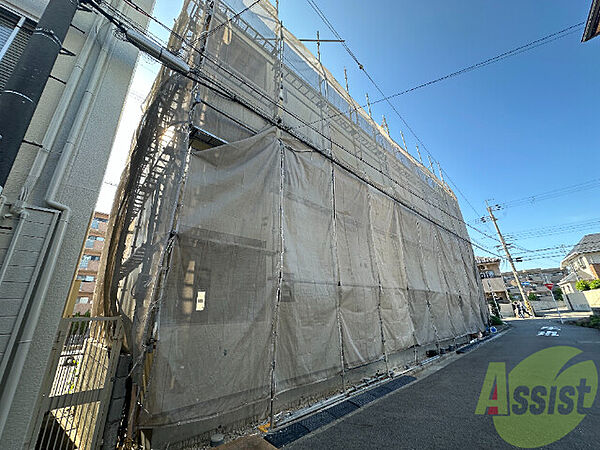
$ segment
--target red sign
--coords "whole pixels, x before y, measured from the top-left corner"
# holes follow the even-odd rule
[[[554,285],[553,283],[545,283],[544,286],[548,288],[548,289],[552,291],[552,289]]]

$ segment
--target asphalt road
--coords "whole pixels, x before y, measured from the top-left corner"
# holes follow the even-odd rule
[[[571,325],[562,325],[551,319],[527,319],[511,321],[513,328],[504,335],[479,347],[413,384],[395,392],[341,419],[302,438],[286,447],[296,450],[305,449],[362,449],[377,448],[412,449],[484,449],[515,448],[500,438],[493,425],[492,415],[475,415],[475,410],[489,362],[506,362],[507,373],[523,359],[535,352],[551,346],[564,345],[576,347],[583,351],[582,359],[592,359],[600,369],[600,331]],[[543,448],[558,449],[600,449],[600,407],[599,392],[590,412],[576,428],[560,440]],[[561,330],[558,337],[536,335],[542,326],[560,326]]]

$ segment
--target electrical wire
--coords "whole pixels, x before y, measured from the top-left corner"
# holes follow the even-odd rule
[[[365,75],[382,97],[381,101],[385,101],[415,138],[418,142],[422,144],[423,148],[427,151],[428,155],[432,156],[415,132],[388,97],[384,93],[379,85],[365,68],[363,64],[358,59],[346,42],[337,31],[333,25],[316,3],[312,0],[307,0],[308,3],[325,24],[341,43],[345,50],[356,63],[358,67]]]
[[[319,17],[331,31],[337,39],[341,41],[343,47],[380,94],[382,98],[372,104],[385,101],[404,124],[426,152],[428,156],[437,161],[420,138],[391,101],[391,99],[407,93],[465,73],[531,49],[543,44],[575,32],[584,22],[573,25],[503,53],[429,82],[423,83],[415,87],[390,96],[386,96],[381,88],[357,57],[346,42],[314,0],[307,0],[307,2]],[[448,179],[454,186],[470,207],[478,214],[476,209],[453,181],[448,174],[444,171]],[[478,232],[489,238],[499,242],[499,239],[482,232],[477,229]],[[523,251],[530,251],[520,246],[513,245],[517,248]],[[444,177],[440,166],[440,175],[443,179]]]
[[[569,233],[593,228],[600,228],[600,218],[597,218],[568,224],[561,224],[552,226],[536,228],[506,234],[506,236],[517,240],[535,238],[552,235]]]
[[[308,3],[315,12],[321,19],[334,35],[339,40],[346,51],[355,62],[360,70],[364,72],[365,75],[382,97],[381,101],[386,101],[390,107],[414,137],[422,146],[430,157],[437,161],[413,129],[390,100],[394,96],[386,96],[381,88],[357,57],[346,42],[314,0],[307,0]],[[473,229],[487,237],[498,241],[498,239],[487,234],[473,227]],[[475,212],[477,212],[471,203],[461,191],[459,192]],[[441,173],[440,176],[444,177]],[[451,181],[450,177],[447,178]]]
[[[255,0],[254,2],[238,12],[217,26],[205,33],[200,36],[200,38],[207,38],[218,31],[220,29],[239,17],[244,13],[259,3],[265,0]],[[147,12],[132,0],[122,0],[138,12],[159,25],[168,32],[173,33],[173,31],[163,23]],[[184,43],[183,37],[182,37],[175,33],[174,35]]]
[[[562,196],[593,189],[600,187],[600,178],[596,178],[585,182],[572,185],[548,191],[538,194],[521,198],[498,204],[497,206],[504,209],[521,206],[534,203],[540,201],[552,199]]]
[[[474,244],[474,243],[444,226],[425,214],[415,209],[403,201],[396,198],[372,183],[368,180],[355,173],[343,164],[294,133],[290,133],[295,137],[320,153],[325,157],[355,176],[397,202],[438,227],[480,249],[497,257],[502,257],[487,249]],[[489,238],[489,236],[455,216],[442,209],[415,193],[360,157],[351,152],[322,133],[318,129],[311,127],[311,129],[330,142],[351,155],[389,179],[399,186],[418,198],[457,221],[482,234]],[[277,102],[261,91],[249,83],[243,78],[232,72],[215,60],[206,52],[203,56],[213,64],[239,81],[269,102],[276,104]],[[209,78],[203,78],[201,73],[199,71],[182,75],[193,81],[198,82],[202,85],[210,89],[216,88],[205,83],[216,83],[216,81]],[[276,126],[281,126],[256,108],[242,102],[240,98],[234,94],[229,94],[231,100],[249,109],[258,114],[264,119]],[[184,44],[189,48],[199,53],[199,50],[189,43],[175,32],[171,31]],[[121,17],[131,25],[136,27],[140,31],[144,31],[142,27],[127,17],[121,14]],[[284,108],[284,111],[302,123],[304,122],[298,115]],[[220,85],[221,95],[227,95],[226,90]],[[104,4],[114,12],[119,13],[110,5]],[[281,127],[286,131],[291,131],[288,127]],[[171,30],[163,24],[162,26]],[[199,78],[203,79],[203,84]]]
[[[371,101],[371,105],[377,104],[385,101],[389,103],[390,100],[409,93],[432,85],[461,75],[533,49],[567,36],[576,32],[586,23],[580,22],[544,36],[479,62],[426,82],[414,86],[399,92]],[[309,4],[337,37],[342,39],[338,32],[334,29],[330,22],[313,0],[307,0]],[[352,58],[357,64],[360,70],[364,71],[364,67],[346,43],[344,41],[343,45]],[[346,113],[342,112],[340,113],[335,113],[322,119],[318,119],[310,124],[312,124]],[[422,143],[414,134],[412,130],[408,127],[419,142]],[[369,106],[365,104],[360,106],[363,108]],[[425,148],[428,154],[433,157],[429,151]]]

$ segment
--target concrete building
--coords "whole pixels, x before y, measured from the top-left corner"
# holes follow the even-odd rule
[[[73,312],[83,315],[91,310],[94,301],[101,255],[104,245],[109,215],[104,213],[95,212],[91,222],[83,249],[82,257],[77,271],[76,280],[80,281]]]
[[[476,261],[479,273],[484,289],[488,301],[495,299],[500,303],[509,303],[509,297],[502,275],[500,268],[501,259],[499,258],[481,257],[477,256]]]
[[[138,53],[132,45],[117,38],[113,26],[97,13],[81,9],[76,14],[53,69],[3,191],[0,200],[0,438],[2,448],[29,448],[36,431],[31,429],[42,382],[65,303],[78,266],[81,249],[94,208]],[[48,2],[44,0],[1,0],[0,8],[0,89],[4,86]],[[107,3],[143,25],[147,19],[121,1],[109,0]],[[141,0],[136,3],[147,10],[152,7],[152,0]]]

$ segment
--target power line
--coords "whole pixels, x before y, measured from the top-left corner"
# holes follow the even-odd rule
[[[525,52],[567,36],[576,32],[583,26],[585,22],[580,22],[532,41],[479,62],[426,82],[414,86],[404,90],[376,100],[372,101],[371,105],[377,104],[406,94],[432,85],[461,75]],[[309,123],[312,124],[346,113],[340,112]],[[349,52],[361,70],[364,70],[353,53]],[[360,106],[365,109],[366,104]],[[306,0],[310,3],[313,0]],[[426,148],[424,149],[430,154]],[[345,48],[348,45],[344,44]]]
[[[414,91],[463,74],[475,70],[516,55],[553,41],[560,38],[565,37],[576,32],[586,22],[581,22],[567,27],[559,31],[552,33],[523,45],[517,47],[487,59],[438,78],[418,85],[400,92],[393,94],[386,98],[377,100],[371,103],[374,104],[379,103],[389,99],[395,98]]]
[[[568,233],[587,229],[600,227],[600,219],[598,218],[567,224],[561,224],[553,226],[543,227],[509,233],[507,235],[515,239],[527,239],[544,236]]]
[[[385,100],[415,138],[422,146],[424,148],[428,155],[435,159],[431,153],[416,133],[389,99],[393,97],[386,97],[383,91],[375,80],[360,62],[357,57],[324,13],[314,1],[315,0],[307,0],[308,3],[334,35],[337,39],[341,41],[342,45],[350,56],[356,63],[361,71],[363,71],[366,76],[383,98],[382,97],[381,101]],[[462,220],[459,220],[467,226],[486,237],[499,241],[498,239],[468,224]],[[460,191],[460,193],[470,206],[476,211],[468,199]]]
[[[442,169],[443,173],[445,174],[444,179],[447,179],[453,187],[453,190],[457,191],[465,201],[470,208],[474,211],[477,216],[481,216],[480,212],[476,209],[466,196],[458,186],[444,169]],[[500,242],[498,238],[490,234],[486,236],[495,241]],[[485,220],[486,229],[487,227],[488,232],[493,233],[488,222]],[[473,225],[469,225],[476,229]]]
[[[289,133],[296,138],[303,142],[342,168],[397,202],[433,224],[455,236],[480,249],[495,256],[500,256],[484,248],[479,246],[451,230],[403,201],[398,199],[345,166],[344,164],[324,152],[294,133]],[[224,87],[218,85],[218,81],[202,76],[201,71],[195,70],[186,74],[178,73],[212,90],[216,90],[214,84],[220,89],[219,94],[254,112],[273,125],[278,126],[270,117],[251,105],[245,104],[238,96],[228,93]],[[348,153],[410,193],[421,200],[459,222],[482,234],[486,234],[434,204],[409,189],[360,157],[351,152],[343,146],[322,133],[318,129],[311,127],[311,129],[336,146]],[[208,54],[204,53],[203,56],[222,70],[271,103],[276,104],[277,102],[242,78],[222,65]],[[143,31],[141,26],[126,16],[121,15],[123,21]],[[187,47],[199,53],[197,49],[176,33],[171,31]],[[304,123],[301,117],[283,107],[285,112],[300,122]],[[111,5],[105,4],[112,12],[119,13]],[[290,132],[285,126],[284,130]],[[199,76],[204,82],[199,80]]]
[[[306,0],[312,8],[337,38],[342,41],[343,46],[347,52],[356,63],[359,69],[364,72],[365,75],[383,98],[378,101],[386,101],[390,107],[400,119],[418,142],[421,144],[428,154],[433,157],[416,133],[400,113],[390,100],[391,97],[386,96],[378,84],[366,69],[340,35],[317,4],[312,0]]]
[[[372,102],[376,103],[386,101],[417,140],[430,157],[436,159],[395,107],[389,100],[393,98],[476,69],[508,57],[528,50],[552,41],[570,33],[576,28],[584,24],[583,22],[548,35],[478,63],[472,65],[431,81],[427,82],[393,95],[386,97],[381,89],[364,67],[336,29],[316,3],[312,0],[307,0],[309,4],[325,24],[340,41],[347,52],[384,98]],[[137,11],[155,22],[175,36],[185,45],[197,50],[186,42],[184,38],[176,33],[170,28],[154,17],[146,12],[131,0],[123,0]],[[208,32],[207,37],[243,14],[262,0],[257,0],[232,16],[230,18]],[[452,183],[454,187],[476,214],[478,213],[466,196],[462,192],[446,171],[444,171],[448,180]],[[483,232],[474,226],[463,221],[465,225],[488,238],[498,240]],[[305,121],[299,121],[305,125],[311,127]],[[514,246],[526,251],[523,247]]]
[[[215,33],[220,29],[239,17],[244,13],[259,3],[264,0],[255,0],[254,2],[230,17],[222,23],[215,27],[209,31],[201,35],[200,38],[207,38],[211,35]],[[169,32],[173,33],[173,31],[163,23],[147,12],[132,0],[122,0],[127,4],[133,8],[138,12],[145,16],[156,23],[164,29]],[[182,37],[176,34],[174,35],[184,42]]]
[[[562,196],[580,192],[582,191],[594,189],[600,187],[600,178],[597,178],[584,182],[552,190],[538,194],[521,198],[498,204],[497,206],[504,209],[521,206],[534,203],[540,201],[552,199]]]
[[[572,249],[579,244],[579,242],[574,244],[563,244],[556,246],[539,249],[529,251],[532,253],[539,253],[558,250],[559,249],[564,252],[571,251],[567,249]],[[585,247],[592,244],[600,244],[600,240],[591,240],[583,243],[582,246]]]
[[[390,100],[405,94],[460,75],[532,49],[549,42],[568,35],[574,32],[584,24],[583,22],[567,27],[557,32],[552,33],[523,45],[517,47],[485,60],[438,78],[392,95],[386,96],[378,84],[362,64],[346,42],[314,0],[307,0],[308,3],[334,35],[341,41],[343,47],[380,94],[382,98],[370,104],[373,104],[385,101],[392,109],[431,158],[437,160],[431,153],[427,147]],[[472,204],[453,181],[446,171],[444,171],[448,179],[454,186],[457,191],[476,214],[479,214]],[[527,251],[527,249],[515,245],[516,248]],[[491,238],[490,236],[477,229],[477,231]],[[443,177],[442,170],[440,166],[440,176]],[[493,239],[499,242],[497,238],[492,238]]]

